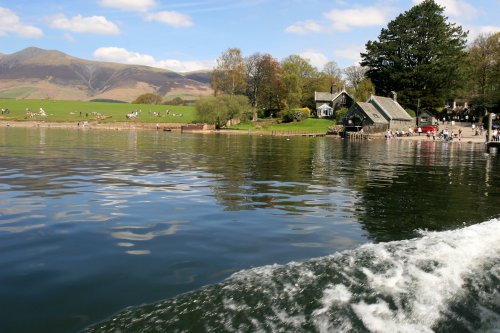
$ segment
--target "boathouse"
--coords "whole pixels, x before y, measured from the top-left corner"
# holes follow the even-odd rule
[[[383,132],[388,129],[395,130],[406,130],[410,127],[414,127],[414,120],[402,107],[397,101],[397,93],[391,92],[391,97],[374,96],[373,94],[367,102],[358,102],[350,107],[344,119],[344,126],[346,131],[362,131],[372,133]]]
[[[353,105],[354,101],[353,97],[345,91],[345,87],[341,90],[337,90],[336,85],[332,85],[330,92],[315,92],[316,114],[318,118],[334,118],[337,110],[343,107],[349,108]]]
[[[425,111],[421,111],[423,112],[419,112],[417,119],[417,123],[419,126],[434,125],[436,122],[437,121],[435,117],[431,114]]]

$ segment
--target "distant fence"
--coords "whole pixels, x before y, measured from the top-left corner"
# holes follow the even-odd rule
[[[345,132],[344,136],[346,139],[353,140],[368,140],[370,137],[370,135],[366,133],[360,132]]]

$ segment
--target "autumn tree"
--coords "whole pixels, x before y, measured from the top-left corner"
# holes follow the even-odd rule
[[[465,57],[466,33],[456,24],[447,22],[447,18],[443,14],[444,8],[436,4],[434,0],[424,0],[424,1],[400,15],[381,30],[378,40],[366,43],[366,52],[361,54],[362,58],[361,65],[368,67],[367,76],[372,80],[378,94],[386,96],[392,90],[398,92],[399,99],[405,106],[412,106],[417,103],[417,99],[433,101],[433,103],[444,103],[445,99],[451,96],[463,80],[462,63]]]
[[[261,89],[257,97],[258,104],[265,109],[270,110],[281,109],[283,105],[283,101],[285,93],[284,84],[282,80],[282,73],[279,61],[268,54],[265,54],[262,59],[262,67],[263,75]]]
[[[230,48],[217,59],[216,64],[211,77],[211,86],[216,96],[219,94],[231,94],[229,95],[241,94],[245,92],[246,78],[246,73],[245,64],[239,48]]]

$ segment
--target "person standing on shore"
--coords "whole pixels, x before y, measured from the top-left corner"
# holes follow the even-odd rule
[[[422,130],[420,126],[419,125],[417,130],[419,137],[422,132]]]

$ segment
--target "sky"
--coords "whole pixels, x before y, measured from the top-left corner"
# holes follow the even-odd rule
[[[201,0],[7,0],[0,0],[0,53],[10,54],[31,46],[52,50],[58,50],[73,56],[85,59],[152,66],[179,72],[212,69],[217,58],[229,48],[240,48],[244,57],[258,52],[263,54],[267,53],[280,60],[294,54],[300,55],[321,71],[326,62],[335,61],[341,69],[358,63],[366,41],[376,40],[382,28],[387,27],[387,23],[423,0]],[[435,0],[443,7],[450,22],[457,23],[469,31],[469,42],[480,34],[500,31],[500,0]]]

